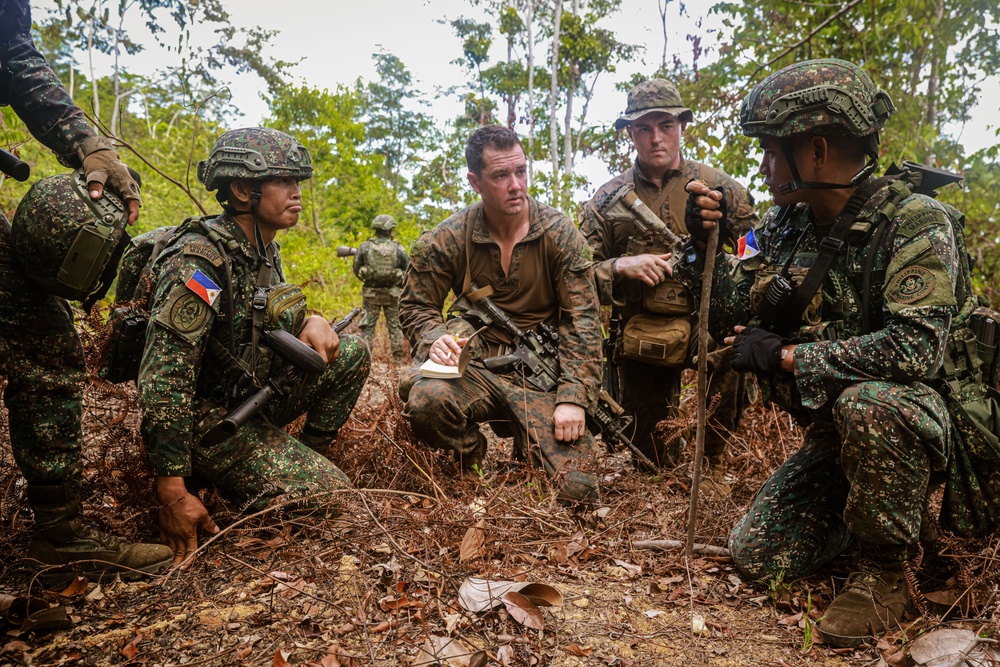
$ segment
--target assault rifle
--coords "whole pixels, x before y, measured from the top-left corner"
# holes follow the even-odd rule
[[[26,181],[30,175],[30,166],[8,151],[0,149],[0,171],[18,181]]]
[[[679,252],[683,245],[683,240],[675,233],[654,213],[645,204],[634,192],[633,184],[625,183],[615,190],[602,196],[595,204],[599,214],[608,221],[633,221],[644,234],[649,234],[657,237],[674,252]]]
[[[215,445],[235,435],[241,426],[276,396],[285,395],[300,371],[310,375],[322,373],[326,365],[321,356],[313,349],[291,334],[281,329],[273,329],[264,333],[260,339],[284,362],[278,372],[272,373],[266,385],[259,390],[235,409],[229,412],[225,418],[202,436],[201,444],[205,446]],[[332,327],[336,333],[340,334],[361,311],[361,307],[355,307],[350,313]]]
[[[357,254],[357,249],[346,245],[339,245],[336,250],[336,254],[338,258],[343,258],[353,256]]]
[[[452,310],[459,308],[463,317],[476,319],[484,325],[495,327],[509,336],[514,348],[511,353],[480,359],[481,363],[489,370],[496,372],[505,372],[515,369],[522,371],[528,384],[540,391],[547,392],[553,391],[557,386],[560,375],[558,353],[558,332],[543,322],[535,330],[526,332],[518,327],[503,310],[490,299],[491,287],[481,290],[472,282],[469,294],[462,297],[452,306]],[[588,418],[604,437],[606,442],[617,441],[629,448],[643,466],[653,472],[658,471],[656,465],[638,449],[624,433],[633,420],[616,401],[602,388],[596,405],[588,410]]]

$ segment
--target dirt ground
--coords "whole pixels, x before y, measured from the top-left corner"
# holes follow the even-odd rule
[[[347,666],[437,664],[431,653],[450,666],[506,665],[623,666],[670,665],[751,666],[916,664],[905,649],[916,635],[946,624],[998,636],[998,538],[976,542],[945,536],[927,545],[912,574],[918,602],[905,627],[858,651],[823,647],[813,625],[849,572],[847,557],[821,576],[755,587],[741,580],[727,557],[640,548],[641,540],[685,540],[690,492],[690,464],[654,477],[634,471],[627,455],[616,453],[605,462],[601,505],[581,511],[559,506],[535,471],[510,460],[510,441],[494,440],[482,477],[460,477],[452,460],[414,441],[399,413],[394,370],[379,339],[372,376],[352,416],[328,454],[353,479],[356,488],[330,495],[341,514],[332,518],[274,508],[248,517],[206,488],[202,495],[223,532],[202,544],[193,566],[138,583],[77,581],[58,591],[46,591],[19,560],[29,541],[30,519],[19,474],[5,445],[0,456],[0,519],[5,536],[0,551],[0,665],[290,665]],[[134,389],[90,383],[86,401],[86,510],[91,519],[120,534],[152,541],[157,535],[150,480],[138,435]],[[764,479],[802,440],[786,414],[755,404],[730,446],[731,497],[703,501],[696,527],[696,543],[724,548],[727,533]],[[459,590],[471,578],[549,585],[542,597],[509,595],[491,610],[471,613],[459,603]]]

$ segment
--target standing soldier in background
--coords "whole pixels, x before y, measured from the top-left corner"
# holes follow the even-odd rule
[[[8,221],[0,215],[0,371],[8,378],[4,393],[13,454],[28,483],[27,496],[35,517],[35,527],[27,559],[37,567],[53,567],[47,573],[59,578],[67,563],[78,562],[77,570],[91,577],[118,570],[126,577],[140,571],[155,572],[170,563],[169,549],[157,544],[132,544],[83,520],[80,488],[82,481],[82,405],[85,364],[82,347],[67,303],[28,278],[24,264],[17,259]],[[139,215],[139,188],[108,139],[97,136],[32,41],[30,8],[27,0],[0,0],[0,105],[10,105],[31,132],[64,166],[84,169],[90,198],[101,199],[106,182],[124,201],[129,224]],[[33,188],[20,211],[27,225],[37,228],[74,219],[81,222],[94,216],[82,200],[72,194],[67,178]],[[40,254],[20,254],[29,262],[38,262]]]
[[[396,222],[392,216],[382,213],[373,219],[371,226],[376,236],[362,243],[354,257],[353,272],[363,283],[363,316],[360,324],[361,334],[368,344],[372,345],[380,311],[384,311],[394,361],[398,365],[404,363],[404,351],[403,336],[399,318],[399,302],[405,272],[409,265],[409,257],[404,247],[392,238]]]
[[[626,129],[637,153],[634,166],[600,187],[592,199],[582,207],[580,227],[593,252],[597,286],[601,304],[613,306],[612,323],[620,322],[626,339],[621,350],[614,352],[620,373],[622,405],[635,420],[633,442],[646,456],[660,465],[676,465],[680,460],[679,446],[666,447],[652,437],[656,423],[675,415],[679,405],[682,369],[692,361],[688,350],[697,350],[690,332],[697,330],[693,319],[694,301],[684,287],[669,277],[667,267],[670,249],[663,241],[643,232],[633,219],[607,219],[602,205],[621,188],[631,186],[637,196],[673,233],[685,235],[683,217],[687,194],[683,187],[690,179],[700,179],[725,192],[737,229],[747,231],[757,220],[749,194],[736,181],[712,167],[681,157],[681,145],[685,128],[693,119],[692,111],[684,106],[675,85],[666,80],[653,78],[639,84],[628,93],[626,112],[615,122],[616,130]],[[714,369],[708,396],[714,406],[705,440],[705,452],[709,460],[709,489],[727,495],[724,457],[727,434],[738,426],[743,392],[738,374],[730,371],[728,350],[714,352],[709,362]],[[634,350],[629,343],[635,336],[664,342],[653,346],[660,355],[645,355],[646,345]]]

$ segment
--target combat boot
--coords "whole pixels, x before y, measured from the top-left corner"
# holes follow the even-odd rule
[[[720,502],[727,500],[731,497],[732,491],[727,468],[724,457],[712,457],[707,459],[708,465],[702,480],[702,489],[707,500],[711,501]]]
[[[35,515],[35,528],[26,559],[31,567],[40,570],[39,577],[48,585],[55,585],[77,575],[98,579],[107,574],[117,573],[124,579],[138,578],[144,573],[156,574],[171,563],[173,555],[169,547],[159,544],[133,543],[114,535],[106,533],[84,520],[76,482],[64,482],[57,484],[29,484],[27,490],[28,499]]]
[[[860,549],[855,571],[851,573],[839,595],[832,601],[818,625],[824,641],[830,645],[838,647],[854,647],[896,626],[911,603],[910,593],[904,571],[906,546],[879,546],[863,544]]]

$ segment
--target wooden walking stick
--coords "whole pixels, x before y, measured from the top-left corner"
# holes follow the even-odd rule
[[[698,338],[697,393],[697,421],[692,484],[691,489],[687,538],[685,548],[686,557],[690,559],[694,553],[695,530],[705,444],[705,435],[707,426],[708,356],[708,322],[715,264],[719,238],[719,225],[724,224],[721,219],[709,232],[706,250],[705,265],[703,270],[697,332]]]

